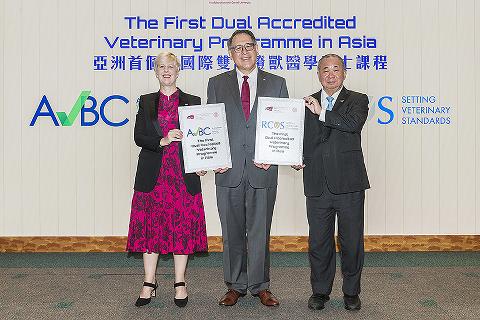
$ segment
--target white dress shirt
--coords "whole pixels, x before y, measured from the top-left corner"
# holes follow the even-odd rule
[[[327,99],[326,99],[328,96],[323,88],[322,87],[321,96],[321,101],[319,101],[321,106],[322,106],[322,109],[319,116],[319,120],[323,122],[325,122],[325,115],[327,111],[326,109],[329,103]],[[343,85],[339,90],[334,93],[331,97],[333,97],[332,104],[334,106],[338,97],[338,96],[343,88]]]

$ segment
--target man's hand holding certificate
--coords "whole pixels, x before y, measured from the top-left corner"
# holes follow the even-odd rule
[[[289,165],[302,165],[304,121],[305,109],[303,99],[272,98],[264,97],[258,97],[257,121],[256,134],[255,157],[254,162],[264,164]]]
[[[198,172],[220,168],[232,168],[227,125],[225,111],[225,107],[222,102],[221,104],[214,104],[195,106],[191,106],[179,108],[179,119],[181,131],[183,132],[182,147],[185,169],[185,173]]]

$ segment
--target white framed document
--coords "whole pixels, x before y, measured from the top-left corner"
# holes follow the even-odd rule
[[[274,98],[264,97],[258,97],[257,115],[255,157],[254,161],[258,163],[281,165],[298,165],[302,164],[305,108],[303,99]]]
[[[182,146],[185,173],[190,173],[205,170],[211,170],[228,167],[232,168],[228,131],[224,103],[214,104],[192,106],[186,106],[178,108],[180,128],[183,133]]]

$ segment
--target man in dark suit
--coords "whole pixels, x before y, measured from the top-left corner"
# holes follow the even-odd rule
[[[361,131],[368,115],[368,97],[364,94],[348,90],[342,85],[347,74],[343,61],[338,55],[329,54],[322,57],[318,64],[318,77],[323,89],[305,99],[306,108],[304,138],[304,166],[292,166],[298,170],[303,168],[304,189],[309,227],[309,257],[311,268],[311,282],[313,294],[308,301],[308,307],[312,309],[323,309],[325,302],[329,300],[335,274],[336,259],[334,234],[335,228],[335,216],[338,220],[338,234],[343,282],[344,303],[347,310],[358,310],[361,306],[359,295],[360,291],[360,281],[364,256],[364,206],[365,190],[370,187],[365,166],[361,143]]]
[[[289,97],[285,79],[258,69],[256,65],[258,50],[255,37],[250,30],[236,30],[228,40],[229,55],[236,65],[235,69],[216,76],[209,79],[207,94],[207,103],[225,103],[232,161],[232,168],[219,168],[215,173],[217,204],[222,227],[224,280],[229,289],[218,304],[230,307],[249,290],[254,296],[258,296],[265,306],[278,306],[278,299],[269,291],[269,271],[270,267],[269,240],[272,217],[276,197],[278,170],[277,166],[253,162],[255,151],[256,115],[258,97]]]

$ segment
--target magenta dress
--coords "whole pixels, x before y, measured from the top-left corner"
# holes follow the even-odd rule
[[[144,252],[165,254],[169,253],[180,254],[191,254],[195,252],[207,251],[207,241],[205,217],[201,192],[193,196],[187,191],[183,178],[179,155],[179,142],[174,142],[163,148],[162,164],[155,187],[152,191],[147,193],[135,191],[133,196],[127,246],[127,250],[131,252]],[[178,118],[179,94],[178,90],[169,97],[160,93],[158,112],[158,122],[165,137],[170,129],[177,128]]]

